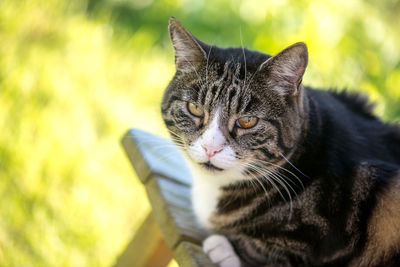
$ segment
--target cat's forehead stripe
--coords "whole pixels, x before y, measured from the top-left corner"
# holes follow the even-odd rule
[[[215,82],[211,88],[212,89],[210,93],[208,101],[207,101],[210,106],[212,106],[216,105],[219,101],[219,97],[221,93],[226,86],[226,85],[230,83],[232,79],[232,74],[230,71],[230,62],[226,62],[224,66],[224,70],[223,73],[219,79]]]
[[[216,81],[212,82],[208,79],[208,84],[205,84],[201,89],[199,93],[199,102],[206,106],[212,107],[218,105],[218,103],[222,101],[225,103],[229,110],[234,110],[234,114],[239,110],[239,106],[242,102],[240,98],[240,92],[244,90],[246,85],[245,81],[239,79],[242,64],[230,61],[225,63],[223,67],[223,71],[218,75]],[[221,98],[225,95],[224,99]]]

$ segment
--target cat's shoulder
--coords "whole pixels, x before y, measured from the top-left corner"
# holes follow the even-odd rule
[[[373,110],[375,106],[374,103],[370,102],[368,98],[365,94],[358,92],[353,92],[346,90],[341,91],[333,90],[329,90],[328,93],[330,94],[341,102],[348,107],[352,111],[369,118],[375,118],[377,117],[373,114]]]
[[[324,103],[328,102],[332,105],[342,105],[346,107],[346,108],[354,113],[370,119],[377,119],[377,117],[373,114],[373,110],[375,106],[374,103],[370,102],[368,98],[365,94],[359,92],[355,92],[346,90],[327,89],[321,90],[316,90],[311,88],[307,88],[310,95],[317,101]]]

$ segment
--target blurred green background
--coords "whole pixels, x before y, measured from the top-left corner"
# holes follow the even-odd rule
[[[167,32],[168,17],[175,16],[195,35],[206,42],[222,46],[240,46],[242,40],[246,47],[272,54],[297,41],[305,41],[309,47],[310,61],[303,83],[320,88],[349,88],[365,92],[377,105],[375,112],[387,121],[399,121],[400,115],[400,0],[281,1],[211,0],[111,0],[29,1],[1,0],[0,5],[0,249],[0,266],[111,266],[124,248],[150,209],[144,191],[137,180],[119,144],[119,139],[128,128],[137,127],[166,135],[158,109],[162,93],[174,72],[173,55]]]

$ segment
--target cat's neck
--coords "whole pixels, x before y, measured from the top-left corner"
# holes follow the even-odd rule
[[[200,165],[191,161],[190,159],[186,158],[192,175],[192,202],[195,214],[198,221],[205,229],[212,229],[209,219],[211,214],[216,211],[216,208],[218,203],[222,188],[234,182],[243,180],[243,175],[240,169],[233,169],[228,172],[226,171],[219,173],[217,172],[213,173],[203,169]],[[187,156],[183,154],[185,158]]]

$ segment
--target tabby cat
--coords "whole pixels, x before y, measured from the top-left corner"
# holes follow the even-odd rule
[[[308,60],[308,52],[305,43],[293,44],[273,56],[241,48],[220,48],[203,43],[188,32],[175,18],[170,18],[169,31],[175,53],[176,73],[166,90],[162,103],[162,115],[174,141],[182,150],[189,163],[193,176],[192,201],[199,223],[213,233],[203,242],[203,248],[213,262],[223,266],[400,266],[400,127],[382,122],[372,114],[371,107],[362,96],[345,92],[321,91],[302,86],[302,79]]]

